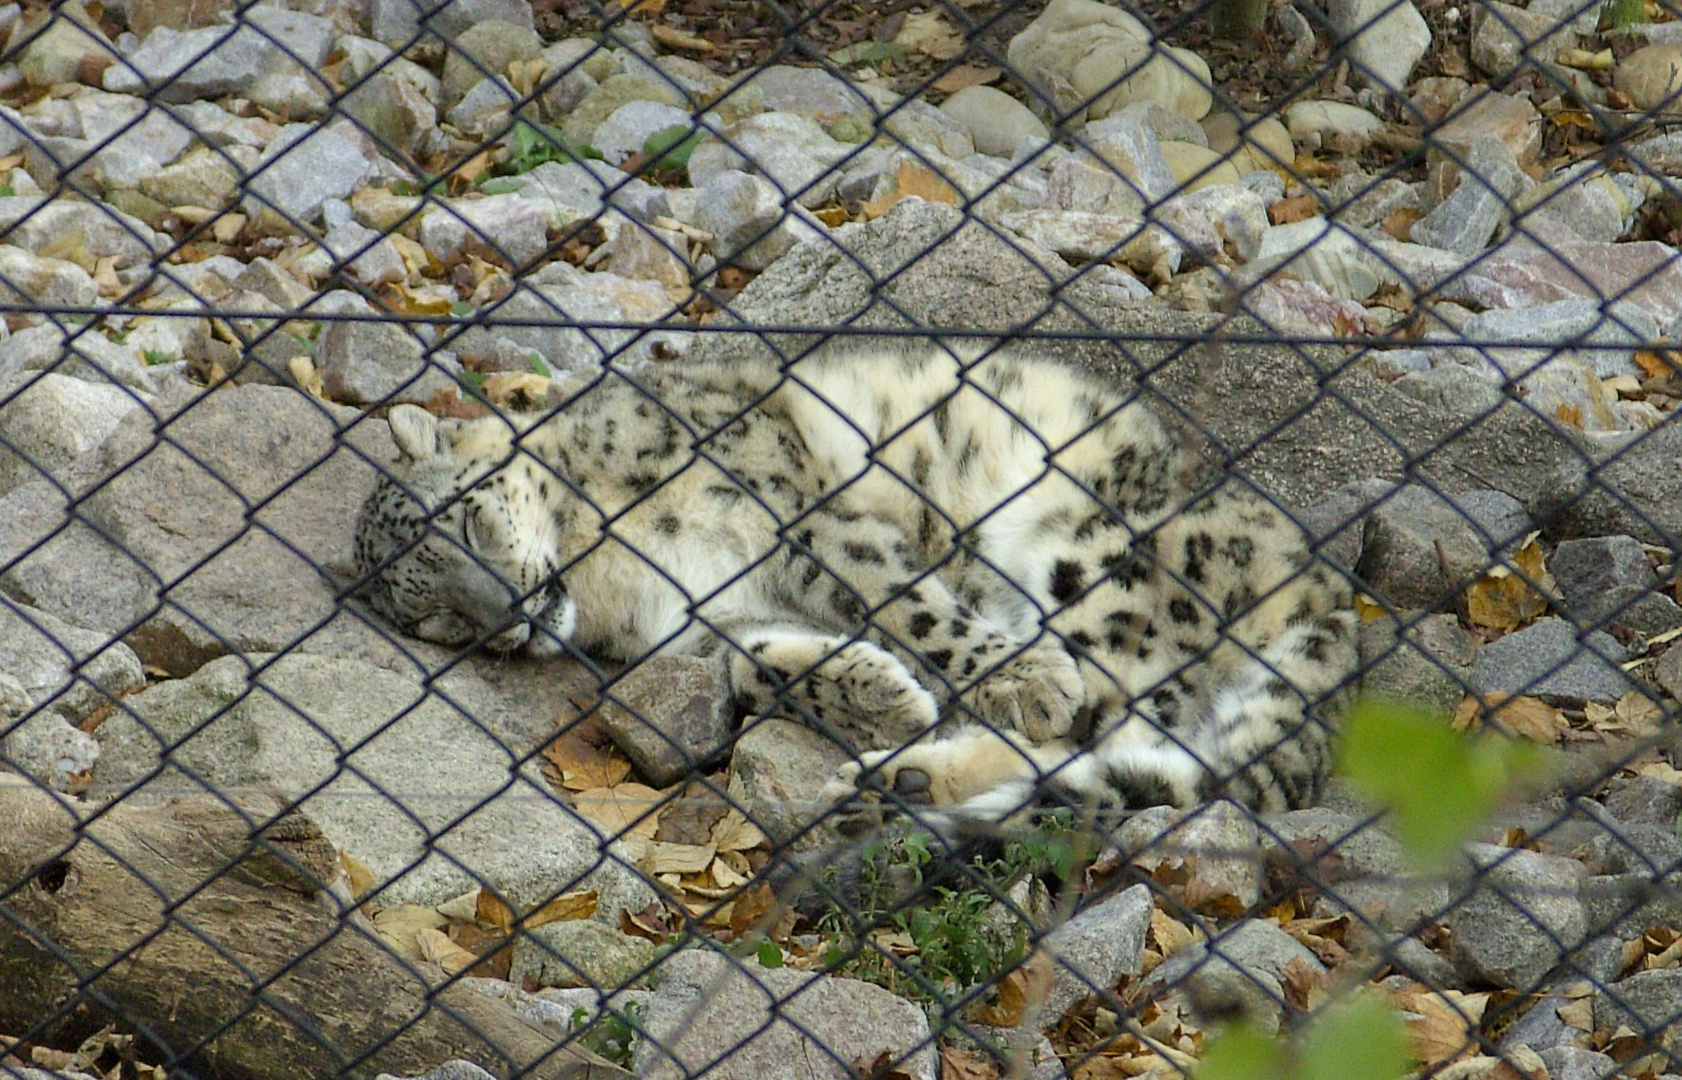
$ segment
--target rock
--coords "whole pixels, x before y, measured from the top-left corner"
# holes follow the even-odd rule
[[[1017,145],[1026,138],[1046,142],[1050,136],[1048,129],[1030,109],[1015,98],[993,87],[977,85],[963,88],[950,96],[940,107],[941,111],[963,126],[970,136],[977,152],[1002,157],[1011,157]]]
[[[151,197],[170,207],[185,205],[219,209],[231,205],[239,193],[240,178],[222,153],[207,149],[200,149],[142,179],[141,190]]]
[[[26,375],[0,376],[0,495],[40,476],[59,478],[61,469],[100,443],[128,413],[144,404],[132,391],[50,372],[36,377]]]
[[[1241,181],[1238,168],[1219,153],[1188,142],[1168,141],[1161,144],[1163,157],[1175,181],[1177,190],[1192,192],[1214,186],[1238,185]]]
[[[452,1059],[422,1074],[406,1077],[397,1077],[387,1073],[380,1073],[374,1080],[497,1080],[493,1075],[471,1062],[460,1059]]]
[[[1626,535],[1563,542],[1548,562],[1573,616],[1589,626],[1612,622],[1629,626],[1650,637],[1682,625],[1682,607],[1657,591],[1658,580],[1638,540]]]
[[[641,179],[632,177],[605,163],[591,160],[583,162],[547,162],[527,173],[507,179],[506,183],[517,186],[517,194],[542,207],[548,215],[551,227],[560,228],[578,221],[597,218],[608,204],[637,220],[647,222],[668,213],[666,193]]]
[[[1466,161],[1474,145],[1483,138],[1494,137],[1504,144],[1521,167],[1535,161],[1541,145],[1542,118],[1533,105],[1525,98],[1483,90],[1456,102],[1451,116],[1433,131],[1427,159],[1431,171],[1434,175],[1445,167]]]
[[[1682,649],[1674,646],[1666,651],[1657,664],[1654,674],[1655,680],[1674,698],[1682,699]]]
[[[1165,863],[1183,870],[1188,876],[1185,893],[1202,898],[1200,908],[1211,914],[1228,915],[1250,909],[1259,899],[1263,875],[1255,816],[1223,799],[1186,812],[1164,806],[1150,808],[1128,820],[1116,833],[1115,843],[1139,867],[1154,872]]]
[[[524,267],[547,249],[550,217],[546,207],[517,193],[504,193],[473,199],[456,200],[426,212],[420,221],[419,240],[428,252],[446,264],[456,262],[471,254],[490,260],[504,260],[517,269]]]
[[[1097,905],[1080,912],[1045,937],[1040,948],[1052,958],[1052,974],[1040,1015],[1041,1027],[1053,1026],[1072,1005],[1091,995],[1110,995],[1121,976],[1140,973],[1145,937],[1151,923],[1153,904],[1150,886],[1140,883]]]
[[[1607,811],[1619,821],[1632,824],[1647,824],[1670,828],[1676,827],[1678,815],[1682,813],[1682,788],[1651,777],[1638,776],[1613,778],[1604,802]]]
[[[89,274],[77,264],[61,259],[38,256],[21,248],[0,244],[0,296],[10,303],[35,304],[51,309],[92,307],[98,303],[97,287]]]
[[[151,367],[132,351],[87,328],[70,328],[70,336],[53,324],[47,323],[17,333],[0,345],[0,377],[26,371],[49,371],[100,386],[119,384],[145,395],[170,384],[173,371],[169,366]],[[0,273],[7,264],[8,249],[0,246]]]
[[[1142,274],[1162,270],[1172,273],[1181,264],[1182,248],[1168,231],[1135,218],[1073,211],[1030,210],[1000,215],[997,225],[1073,262],[1080,263],[1118,258]]]
[[[370,159],[365,149],[366,137],[352,124],[338,122],[324,126],[289,123],[269,145],[254,175],[247,181],[246,211],[254,217],[268,209],[294,221],[314,221],[324,201],[348,197],[369,170]],[[290,234],[296,228],[288,222],[281,229]]]
[[[218,659],[187,679],[166,682],[128,700],[129,711],[114,713],[97,732],[104,752],[100,779],[115,786],[139,782],[159,766],[161,746],[176,743],[157,779],[162,784],[259,785],[295,799],[340,850],[353,853],[373,870],[387,904],[410,902],[430,907],[482,884],[522,911],[579,887],[599,890],[599,918],[615,919],[620,909],[641,910],[654,896],[620,852],[551,795],[533,767],[510,788],[509,755],[532,752],[531,734],[501,729],[490,714],[470,716],[444,697],[467,706],[461,685],[437,695],[412,680],[359,661],[283,655],[253,674],[250,664],[270,659],[264,655]]]
[[[1388,617],[1363,621],[1360,632],[1363,693],[1394,697],[1443,716],[1452,713],[1466,692],[1477,644],[1461,626],[1455,616],[1446,614],[1404,616],[1405,631]]]
[[[1466,978],[1528,993],[1536,989],[1545,974],[1580,945],[1588,925],[1579,893],[1590,875],[1576,860],[1483,844],[1471,844],[1467,851],[1478,873],[1478,889],[1449,913],[1453,957]]]
[[[1294,511],[1292,517],[1311,537],[1320,556],[1344,571],[1351,570],[1359,557],[1365,514],[1394,490],[1396,485],[1387,480],[1368,478],[1346,484],[1326,498],[1305,509]]]
[[[350,220],[333,227],[322,240],[322,247],[331,254],[337,266],[341,266],[352,277],[366,285],[379,286],[406,281],[408,274],[406,265],[394,242],[383,234]]]
[[[602,80],[597,88],[588,92],[568,114],[562,125],[563,135],[575,145],[591,145],[597,127],[622,106],[633,101],[650,101],[684,109],[688,104],[682,93],[672,87],[669,78],[652,79],[626,74],[614,74]]]
[[[1675,884],[1677,867],[1682,866],[1682,841],[1675,835],[1673,823],[1658,825],[1626,824],[1610,820],[1602,820],[1603,832],[1595,836],[1575,854],[1594,871],[1603,874],[1643,876],[1656,883],[1668,886]]]
[[[497,21],[529,28],[535,23],[529,0],[448,0],[443,4],[421,4],[414,0],[369,0],[369,21],[374,38],[399,51],[407,48],[417,37],[424,42],[453,39],[480,22]],[[420,17],[425,13],[424,29]]]
[[[1586,363],[1575,357],[1563,357],[1518,380],[1519,391],[1527,406],[1544,416],[1552,417],[1592,433],[1615,432],[1628,427],[1619,411],[1616,395],[1606,389],[1605,384]]]
[[[1547,1068],[1550,1080],[1602,1080],[1616,1072],[1617,1063],[1607,1055],[1573,1046],[1557,1046],[1539,1052],[1538,1056]]]
[[[1551,994],[1542,997],[1510,1026],[1502,1036],[1499,1046],[1504,1053],[1518,1046],[1526,1046],[1539,1053],[1555,1047],[1568,1046],[1587,1033],[1569,1025],[1560,1017],[1559,1009],[1571,1007],[1573,999],[1562,994]]]
[[[1052,0],[1040,15],[1008,43],[1007,58],[1011,70],[1044,97],[1058,114],[1068,114],[1070,124],[1102,118],[1133,103],[1152,101],[1196,121],[1210,111],[1212,82],[1207,64],[1192,51],[1158,44],[1148,26],[1123,9],[1091,0]]]
[[[1637,212],[1646,200],[1646,193],[1626,176],[1621,183],[1617,176],[1600,171],[1594,163],[1586,162],[1520,195],[1514,207],[1528,225],[1537,230],[1563,228],[1567,239],[1613,243],[1631,230]]]
[[[1399,94],[1408,83],[1409,76],[1432,42],[1432,35],[1423,18],[1410,2],[1392,5],[1382,0],[1331,0],[1327,13],[1333,31],[1341,41],[1337,46],[1349,60],[1354,74],[1367,85]]]
[[[671,955],[659,969],[659,985],[643,1016],[633,1052],[636,1074],[648,1080],[695,1076],[708,1069],[727,1075],[779,1080],[786,1077],[850,1079],[852,1061],[875,1062],[883,1052],[914,1080],[934,1080],[938,1070],[927,1019],[919,1008],[874,985],[855,980],[758,967],[752,960],[739,960],[702,949],[686,949]]]
[[[519,346],[527,357],[535,350],[555,373],[595,369],[607,361],[630,366],[668,348],[681,352],[680,339],[669,333],[637,334],[629,330],[592,329],[587,332],[578,327],[656,321],[669,313],[673,305],[660,285],[647,281],[632,281],[607,272],[585,273],[559,261],[522,280],[517,290],[496,310],[499,326],[471,329],[454,340],[457,349],[464,358],[495,356],[499,339]]]
[[[84,786],[99,757],[99,745],[92,735],[80,730],[58,713],[38,712],[23,720],[29,709],[27,703],[20,705],[14,699],[23,693],[11,676],[0,672],[0,778],[15,770],[58,791]]]
[[[642,154],[650,137],[669,128],[680,127],[687,132],[696,130],[696,122],[688,111],[657,102],[632,101],[614,111],[598,127],[593,137],[592,145],[608,163],[617,166],[634,154]]]
[[[1265,1028],[1277,1028],[1283,1014],[1285,999],[1281,974],[1287,965],[1299,962],[1317,974],[1326,970],[1311,951],[1274,925],[1256,920],[1245,920],[1217,935],[1211,942],[1196,942],[1169,957],[1146,978],[1145,986],[1174,987],[1202,1002],[1239,1002],[1247,1015]]]
[[[1365,522],[1362,555],[1356,569],[1374,590],[1396,608],[1437,610],[1452,602],[1464,588],[1498,562],[1500,553],[1530,530],[1530,521],[1519,501],[1498,492],[1469,492],[1446,499],[1422,488],[1408,487],[1371,512]]]
[[[705,188],[723,172],[732,170],[759,174],[772,183],[784,199],[794,200],[809,208],[819,206],[831,195],[840,177],[835,167],[854,150],[831,137],[811,119],[789,113],[763,113],[730,126],[717,137],[705,139],[692,150],[688,171],[693,186]]]
[[[1302,101],[1290,105],[1285,112],[1285,123],[1292,138],[1314,150],[1323,146],[1334,146],[1353,151],[1364,147],[1383,126],[1383,121],[1360,107],[1333,101]]]
[[[634,221],[615,212],[611,216],[616,227],[610,230],[609,240],[598,249],[590,265],[630,279],[656,282],[671,295],[687,294],[691,281],[691,271],[687,256],[688,240],[683,232]]]
[[[1676,547],[1682,537],[1682,472],[1672,466],[1682,458],[1682,425],[1671,423],[1650,432],[1591,444],[1585,448],[1589,461],[1579,456],[1562,460],[1546,486],[1532,494],[1532,511],[1552,534],[1561,538],[1627,534],[1641,541]]]
[[[1660,324],[1648,310],[1633,303],[1572,298],[1532,307],[1488,310],[1473,316],[1460,328],[1464,338],[1481,344],[1463,349],[1469,358],[1487,359],[1509,378],[1521,378],[1547,363],[1562,358],[1580,359],[1600,378],[1639,373],[1633,351],[1662,336]],[[1497,344],[1507,342],[1529,346],[1521,349]]]
[[[1639,1033],[1656,1049],[1676,1050],[1678,1046],[1677,1002],[1682,999],[1682,969],[1661,969],[1638,972],[1613,984],[1594,997],[1595,1027],[1617,1028],[1626,1025]]]
[[[315,360],[329,396],[340,402],[371,404],[388,400],[426,402],[439,388],[456,386],[455,374],[428,355],[426,349],[407,325],[376,319],[374,308],[358,298],[348,302],[347,312],[364,317],[328,321],[316,345]]]
[[[1498,692],[1611,703],[1636,686],[1618,667],[1627,651],[1609,635],[1601,631],[1581,632],[1563,620],[1549,617],[1480,648],[1472,673],[1473,688],[1480,693]]]
[[[13,32],[12,41],[22,44],[21,54],[14,57],[18,70],[29,85],[44,88],[57,84],[78,82],[85,65],[110,64],[117,57],[117,50],[78,0],[73,0],[24,20]]]
[[[658,654],[632,667],[606,688],[597,719],[651,785],[665,787],[709,764],[728,748],[734,728],[728,684],[723,666],[707,658]]]
[[[1682,43],[1648,45],[1623,58],[1613,70],[1613,84],[1616,89],[1627,95],[1638,109],[1647,110],[1663,108],[1682,88]]]
[[[260,3],[242,12],[240,27],[230,34],[227,27],[211,26],[182,32],[159,26],[121,63],[105,69],[103,87],[112,93],[154,95],[160,100],[177,104],[239,92],[272,107],[289,105],[293,114],[318,111],[325,102],[328,90],[312,73],[322,68],[337,32],[329,20]]]
[[[415,82],[385,69],[366,77],[349,90],[341,104],[346,114],[381,144],[408,156],[416,153],[437,124],[437,109]]]
[[[1373,180],[1361,174],[1350,174],[1335,183],[1330,191],[1333,199],[1332,217],[1346,227],[1363,229],[1379,224],[1397,210],[1423,210],[1419,195],[1413,186],[1394,176]]]
[[[555,922],[521,932],[515,942],[509,982],[522,987],[587,987],[608,994],[634,983],[653,965],[660,949],[652,941],[625,934],[601,922],[587,919]]]
[[[829,817],[833,809],[814,797],[852,756],[839,742],[802,724],[774,718],[751,718],[744,722],[730,759],[729,798],[777,845],[793,842],[797,849],[823,846],[823,837],[807,830]]]
[[[1451,195],[1414,224],[1409,234],[1414,242],[1443,249],[1468,257],[1483,251],[1502,220],[1525,179],[1508,146],[1491,135],[1473,144],[1465,159],[1466,169]]]
[[[43,610],[13,602],[0,605],[0,671],[11,677],[27,696],[27,708],[46,710],[72,723],[80,721],[101,707],[146,683],[140,661],[128,646],[111,640],[107,634],[71,625]]]
[[[702,189],[691,224],[711,235],[707,248],[720,263],[738,265],[748,269],[763,269],[813,232],[788,209],[777,189],[765,179],[730,169],[718,175]]]
[[[1561,51],[1577,47],[1577,34],[1569,24],[1552,15],[1532,11],[1496,0],[1490,0],[1474,10],[1472,20],[1471,60],[1474,65],[1492,79],[1503,79],[1521,71],[1555,71],[1554,59]]]
[[[1242,290],[1274,274],[1280,274],[1321,285],[1332,297],[1347,300],[1364,300],[1376,292],[1380,284],[1379,276],[1366,264],[1361,255],[1363,241],[1323,217],[1316,216],[1292,223],[1270,227],[1262,233],[1258,247],[1249,262],[1233,275],[1234,288]]]
[[[543,43],[529,22],[523,25],[491,19],[474,23],[455,36],[445,62],[441,83],[442,107],[447,110],[457,103],[483,78],[507,75],[511,63],[537,59],[542,55]]]

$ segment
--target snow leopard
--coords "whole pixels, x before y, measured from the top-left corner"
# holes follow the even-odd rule
[[[856,750],[825,796],[888,799],[993,822],[1046,802],[1125,810],[1230,799],[1260,811],[1305,807],[1320,795],[1357,658],[1352,591],[1285,511],[1234,478],[1199,488],[1186,443],[1137,392],[1028,350],[932,344],[818,350],[800,358],[605,370],[554,394],[546,412],[453,420],[402,404],[388,414],[400,460],[378,481],[359,518],[355,554],[362,590],[373,608],[403,631],[434,642],[548,656],[569,650],[626,663],[663,652],[722,657],[739,716],[783,713],[820,728]]]

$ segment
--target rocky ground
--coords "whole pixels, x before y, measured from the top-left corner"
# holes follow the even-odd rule
[[[811,11],[792,36],[759,6],[712,0],[611,16],[523,0],[454,0],[420,29],[407,0],[247,7],[132,1],[125,7],[0,8],[10,39],[0,85],[0,562],[0,746],[10,767],[77,800],[255,790],[294,797],[337,847],[386,940],[411,961],[461,973],[563,1035],[598,1013],[597,988],[627,987],[583,1034],[642,1075],[683,1076],[758,1031],[732,1069],[771,1076],[798,1060],[822,1075],[999,1076],[983,1045],[1017,1047],[1037,1077],[1171,1075],[1204,1050],[1196,999],[1237,992],[1269,1023],[1290,1025],[1349,979],[1378,982],[1405,1013],[1420,1056],[1469,1077],[1663,1074],[1680,983],[1682,771],[1654,739],[1682,696],[1676,545],[1682,534],[1682,380],[1672,362],[1682,309],[1676,188],[1682,142],[1645,124],[1674,91],[1680,36],[1664,20],[1608,31],[1564,3],[1401,6],[1331,53],[1385,5],[1275,10],[1261,54],[1212,41],[1189,9],[1157,9],[1160,43],[1120,9],[1077,4],[837,5]],[[1010,980],[949,1014],[879,970],[871,982],[820,974],[834,929],[779,916],[754,878],[781,846],[810,846],[814,793],[845,752],[804,727],[771,718],[734,731],[719,671],[677,658],[604,674],[566,663],[465,656],[401,638],[337,595],[354,513],[392,449],[380,410],[397,400],[456,415],[544,398],[549,377],[666,362],[706,363],[838,328],[1027,334],[1052,353],[1132,383],[1200,429],[1206,458],[1288,505],[1362,585],[1364,685],[1546,745],[1594,766],[1573,790],[1510,809],[1446,876],[1420,879],[1398,842],[1354,799],[1258,821],[1229,807],[1135,817],[1086,877],[1091,905],[1076,912],[1018,880],[1017,915],[1046,931],[1045,1002],[1029,1016]],[[735,948],[748,965],[659,946],[683,928]],[[28,1047],[38,1065],[98,1069],[105,1043],[83,1061]],[[515,949],[496,948],[513,909],[532,918]],[[930,944],[907,936],[881,948],[932,964]],[[799,1002],[772,1020],[753,982]]]

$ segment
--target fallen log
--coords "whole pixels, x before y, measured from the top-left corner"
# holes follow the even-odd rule
[[[194,798],[144,806],[133,799],[95,810],[0,776],[0,1033],[66,1049],[111,1022],[151,1043],[152,1059],[201,1077],[299,1080],[417,1074],[459,1057],[500,1076],[553,1080],[606,1080],[630,1074],[585,1050],[556,1046],[557,1036],[523,1020],[504,1002],[445,983],[442,969],[399,959],[383,946],[361,916],[347,915],[322,885],[338,877],[337,853],[311,821],[296,813],[275,820],[276,803]]]

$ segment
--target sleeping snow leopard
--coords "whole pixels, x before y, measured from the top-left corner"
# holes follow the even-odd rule
[[[982,353],[933,345],[918,349],[832,350],[780,367],[768,362],[709,368],[681,365],[594,377],[551,414],[442,421],[411,405],[392,409],[389,423],[402,458],[365,504],[355,545],[359,575],[371,605],[405,632],[436,642],[552,654],[568,647],[627,662],[655,653],[725,654],[737,709],[745,715],[782,710],[867,749],[830,786],[831,797],[869,787],[966,816],[1002,821],[1036,798],[1111,809],[1194,804],[1225,796],[1266,811],[1310,804],[1328,771],[1334,726],[1357,659],[1350,591],[1339,575],[1312,561],[1305,536],[1282,511],[1233,485],[1193,499],[1185,492],[1186,455],[1152,411],[1111,386],[1023,352]]]

